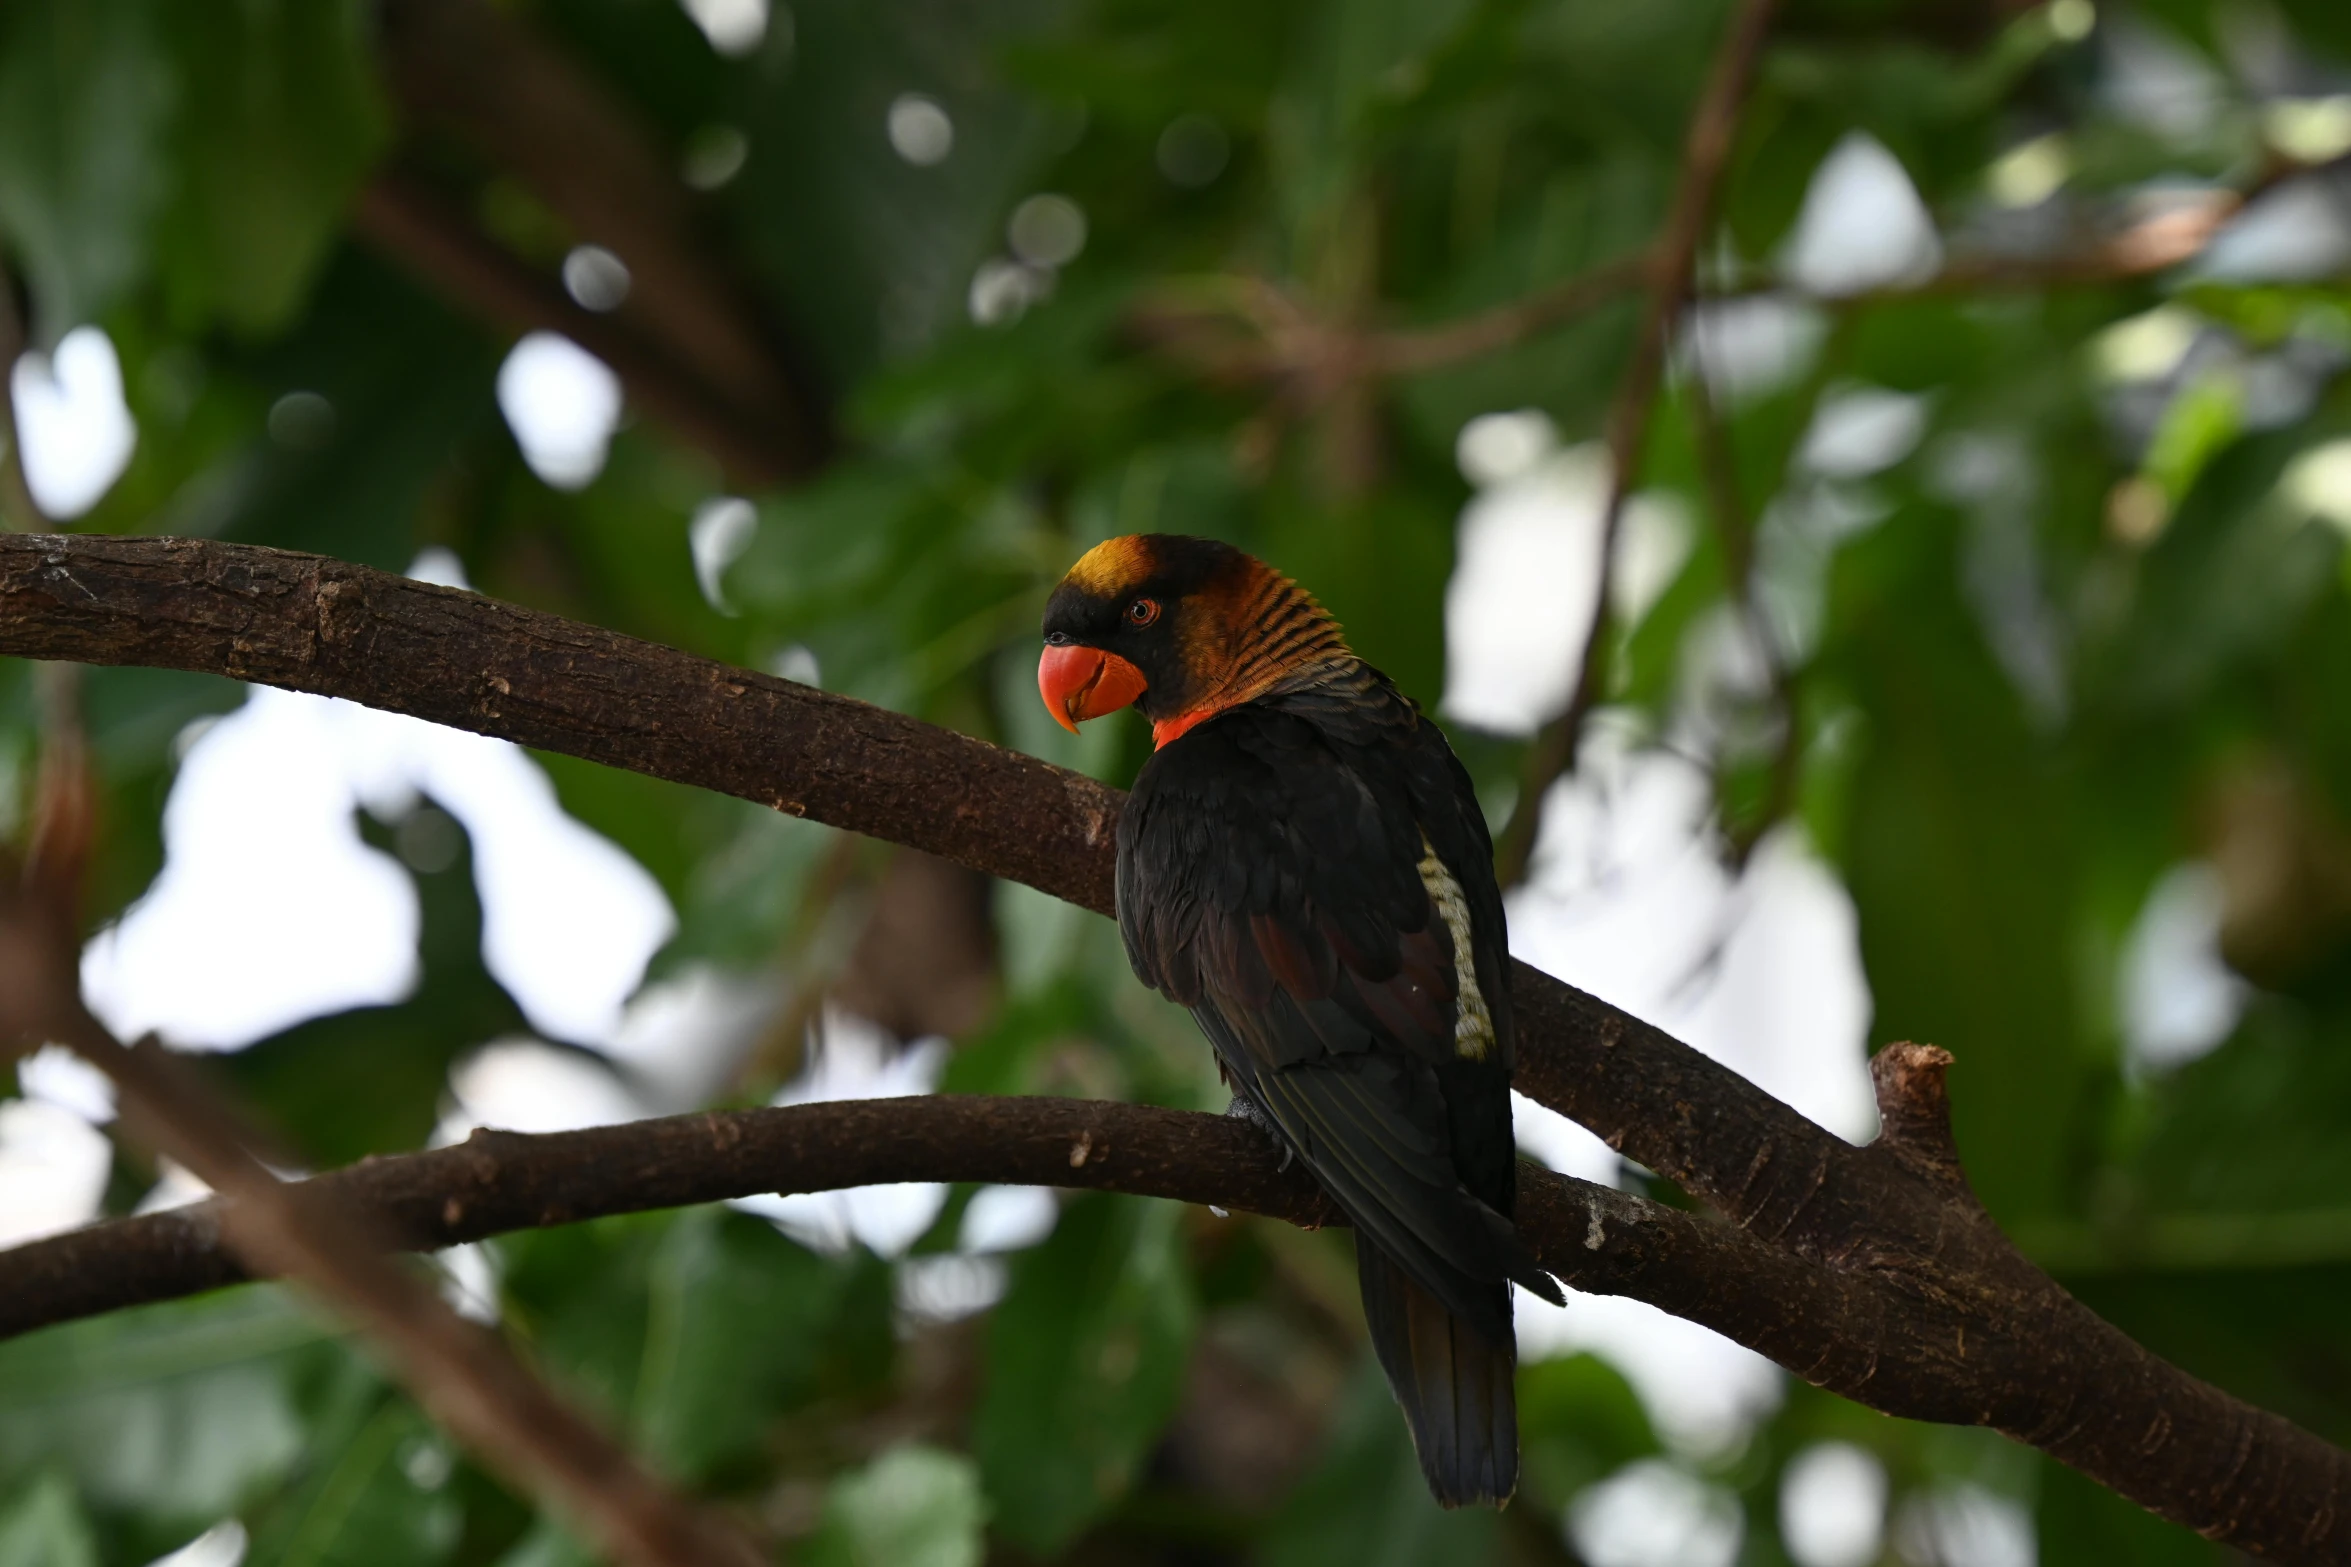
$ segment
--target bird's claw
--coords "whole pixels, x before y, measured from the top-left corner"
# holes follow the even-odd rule
[[[1236,1090],[1226,1112],[1227,1117],[1243,1120],[1255,1126],[1276,1144],[1282,1154],[1278,1172],[1286,1172],[1294,1162],[1295,1151],[1271,1117],[1246,1093]]]

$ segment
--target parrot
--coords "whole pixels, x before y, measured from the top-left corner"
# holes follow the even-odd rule
[[[1212,1048],[1233,1105],[1311,1173],[1353,1227],[1366,1325],[1433,1496],[1443,1506],[1506,1505],[1519,1475],[1512,1282],[1557,1305],[1564,1296],[1516,1234],[1511,1082],[1515,1048],[1505,918],[1487,827],[1468,775],[1439,729],[1389,679],[1350,650],[1338,621],[1293,580],[1232,545],[1204,538],[1149,533],[1112,538],[1086,551],[1047,598],[1038,679],[1043,702],[1063,728],[1132,706],[1150,723],[1156,748],[1139,770],[1116,831],[1115,904],[1126,955],[1141,982],[1190,1011]]]

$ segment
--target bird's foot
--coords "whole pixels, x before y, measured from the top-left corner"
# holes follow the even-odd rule
[[[1226,1112],[1228,1117],[1244,1120],[1255,1126],[1274,1142],[1281,1152],[1280,1171],[1286,1172],[1294,1161],[1294,1150],[1273,1119],[1246,1093],[1236,1090]]]

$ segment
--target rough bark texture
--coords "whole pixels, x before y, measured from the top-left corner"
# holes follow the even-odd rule
[[[1222,1116],[1081,1099],[932,1096],[712,1112],[541,1136],[485,1130],[450,1148],[368,1161],[310,1182],[340,1211],[364,1215],[406,1247],[429,1250],[522,1229],[772,1192],[807,1192],[886,1182],[963,1180],[1115,1191],[1201,1203],[1313,1227],[1346,1223],[1300,1166],[1285,1168],[1271,1142],[1246,1122]],[[1630,1295],[1725,1332],[1763,1338],[1782,1356],[1815,1355],[1844,1335],[1877,1335],[1901,1307],[1890,1282],[1838,1278],[1719,1221],[1529,1166],[1523,1172],[1519,1222],[1544,1265],[1583,1291]],[[253,1276],[219,1240],[223,1215],[218,1200],[92,1227],[0,1252],[0,1338],[86,1316],[240,1282]]]
[[[1940,1051],[1895,1045],[1876,1062],[1886,1136],[1868,1149],[1849,1146],[1714,1062],[1606,1004],[1520,965],[1513,974],[1523,1040],[1520,1086],[1721,1210],[1736,1228],[1553,1179],[1530,1180],[1525,1223],[1543,1261],[1579,1287],[1632,1294],[1727,1333],[1817,1384],[1892,1414],[1991,1426],[2038,1446],[2162,1515],[2269,1559],[2310,1563],[2351,1562],[2351,1456],[2166,1364],[2097,1318],[2014,1251],[1971,1197],[1948,1140]],[[0,654],[200,670],[327,694],[725,792],[900,843],[1109,912],[1112,828],[1123,796],[1091,780],[895,714],[536,612],[315,557],[203,541],[37,536],[0,539]],[[827,1110],[854,1134],[791,1154],[818,1111],[754,1112],[528,1140],[501,1138],[367,1167],[332,1179],[385,1182],[395,1228],[418,1244],[604,1212],[587,1195],[636,1208],[795,1185],[938,1178],[1096,1184],[1313,1220],[1311,1189],[1257,1168],[1268,1161],[1242,1134],[1131,1107],[935,1100]],[[81,1291],[74,1304],[6,1318],[18,1328],[224,1281],[199,1214],[121,1223],[4,1254],[0,1293],[15,1314],[50,1291]],[[505,1159],[524,1146],[600,1153]],[[140,1287],[169,1265],[184,1282]]]

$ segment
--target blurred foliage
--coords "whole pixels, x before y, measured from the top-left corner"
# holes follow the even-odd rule
[[[766,494],[739,556],[695,561],[688,525],[726,486],[716,459],[637,398],[593,484],[562,492],[534,477],[500,418],[494,376],[516,328],[358,214],[370,181],[395,171],[545,288],[580,241],[633,252],[560,189],[566,149],[506,145],[423,111],[363,0],[19,0],[0,10],[0,253],[33,347],[96,323],[119,351],[137,451],[83,528],[233,537],[400,568],[441,547],[481,590],[882,702],[1123,782],[1144,751],[1139,725],[1065,736],[1035,707],[1028,662],[1042,593],[1085,543],[1145,528],[1229,537],[1302,577],[1410,693],[1437,702],[1467,419],[1537,408],[1569,443],[1598,435],[1630,343],[1629,297],[1403,375],[1367,375],[1358,349],[1510,305],[1647,243],[1668,204],[1688,112],[1727,12],[1720,0],[1341,0],[1284,8],[1232,0],[770,1],[763,35],[722,53],[674,0],[517,0],[498,9],[670,169],[684,236],[836,435],[821,472]],[[2351,113],[2351,13],[2334,0],[1788,1],[1750,103],[1703,276],[1792,346],[1703,405],[1679,372],[1661,402],[1644,481],[1705,525],[1613,662],[1620,712],[1711,770],[1726,853],[1793,817],[1851,889],[1879,1039],[1949,1046],[1965,1163],[1994,1213],[2113,1319],[2169,1358],[2341,1441],[2351,1441],[2351,760],[2351,412],[2351,289],[2338,254],[2316,277],[2254,283],[2221,266],[1820,301],[1772,289],[1823,158],[1861,132],[1899,159],[1953,258],[2078,253],[2180,191],[2274,184],[2282,117]],[[1564,1521],[1594,1485],[1663,1454],[1737,1501],[1746,1563],[1781,1563],[1781,1478],[1817,1442],[1858,1443],[1885,1466],[1897,1519],[1971,1484],[2029,1510],[2043,1564],[2216,1562],[2213,1549],[1997,1437],[1894,1423],[1800,1386],[1730,1452],[1676,1451],[1613,1368],[1584,1356],[1524,1368],[1525,1491],[1503,1518],[1437,1513],[1362,1348],[1344,1242],[1101,1195],[1071,1200],[1041,1246],[963,1262],[1003,1292],[979,1317],[909,1305],[920,1267],[955,1260],[961,1191],[906,1263],[813,1252],[744,1214],[709,1210],[518,1235],[485,1249],[505,1330],[667,1472],[721,1500],[799,1563],[1248,1562],[1294,1567],[1573,1560]],[[142,1563],[234,1515],[258,1564],[556,1564],[585,1554],[450,1447],[356,1350],[272,1290],[124,1312],[0,1346],[0,1563]],[[755,1100],[791,1072],[801,1025],[874,923],[887,856],[748,806],[548,757],[564,805],[650,868],[682,916],[660,973],[711,963],[774,989],[780,1019],[717,1094]],[[408,855],[424,909],[420,983],[405,1002],[302,1023],[218,1068],[320,1164],[421,1144],[446,1110],[451,1065],[528,1025],[480,962],[481,915],[461,837],[456,855]],[[1133,986],[1108,925],[1015,887],[995,889],[991,943],[1002,1000],[951,1058],[948,1088],[1222,1102],[1189,1024]],[[85,695],[105,796],[91,919],[114,918],[161,866],[161,814],[184,735],[240,698],[219,679],[95,669]],[[2187,861],[2218,873],[2222,950],[2248,990],[2235,1031],[2186,1066],[2133,1057],[2118,994],[2130,932],[2165,873]],[[1818,456],[1824,413],[1870,391],[1912,395],[1920,432],[1855,467]],[[35,746],[27,681],[0,671],[0,819],[19,826]],[[1790,677],[1786,704],[1721,651],[1749,607],[1767,620]],[[913,93],[945,113],[952,145],[930,162],[900,155],[887,129]],[[1484,798],[1507,814],[1522,741],[1461,731]],[[1048,191],[1083,214],[1074,254],[1022,229]],[[2340,171],[2287,182],[2320,202],[2350,226]],[[2003,195],[2024,156],[2056,171],[2030,203]],[[325,398],[327,426],[270,417],[293,392]],[[660,348],[663,318],[638,300],[614,319]],[[136,1203],[152,1173],[125,1161],[112,1200]],[[414,821],[361,827],[398,848]]]

